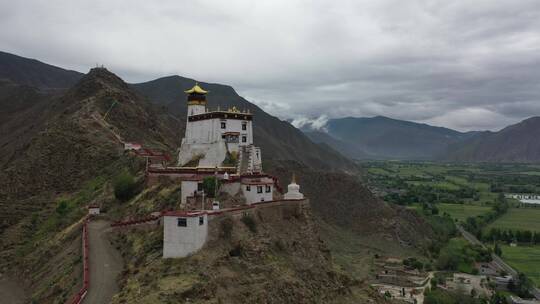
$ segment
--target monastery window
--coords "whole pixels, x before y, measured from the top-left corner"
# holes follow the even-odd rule
[[[177,226],[180,227],[187,227],[187,219],[185,218],[177,218]]]
[[[203,191],[203,183],[198,183],[197,186],[197,191]]]
[[[246,191],[250,191],[251,189],[250,185],[246,185]]]
[[[242,137],[242,141],[243,143],[247,142],[247,136],[243,135]]]
[[[263,187],[261,186],[257,186],[257,193],[263,193]]]
[[[221,129],[226,129],[226,123],[227,122],[223,121],[221,123]]]
[[[203,225],[204,223],[204,218],[205,217],[201,216],[199,218],[199,225]]]
[[[266,190],[265,188],[266,192],[266,193],[270,193],[271,191],[271,186],[270,185],[266,185]]]
[[[248,123],[244,122],[242,124],[242,130],[247,130],[247,124]]]

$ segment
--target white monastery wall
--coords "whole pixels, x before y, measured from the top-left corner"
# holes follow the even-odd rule
[[[251,204],[264,201],[273,201],[273,185],[269,184],[258,184],[260,185],[251,184],[247,185],[242,183],[241,187],[244,195],[246,199],[246,204]]]
[[[194,158],[200,155],[205,156],[199,160],[199,166],[206,166],[210,167],[221,166],[222,163],[226,156],[226,147],[224,141],[212,143],[183,143],[180,149],[179,154],[178,165],[183,166]]]
[[[234,196],[240,191],[241,185],[239,182],[233,182],[231,183],[223,183],[220,188],[220,192],[221,191],[225,192],[232,196]]]
[[[182,181],[181,184],[181,205],[185,205],[187,201],[187,197],[195,195],[194,194],[196,190],[197,192],[198,186],[198,182],[196,181]]]
[[[206,214],[199,216],[188,217],[176,216],[164,216],[164,231],[163,254],[163,258],[178,258],[185,257],[201,249],[204,245],[206,241],[208,232],[208,216]],[[179,226],[179,219],[185,220],[185,226]]]
[[[252,121],[247,120],[227,119],[213,118],[215,119],[210,119],[188,122],[186,128],[186,138],[182,141],[189,144],[192,143],[211,143],[223,140],[222,139],[222,134],[226,132],[236,132],[240,133],[239,138],[239,146],[249,145],[253,144]],[[225,121],[225,129],[221,129],[221,123]],[[246,130],[242,130],[242,126],[245,122],[246,126]],[[243,137],[246,137],[246,142],[243,142]],[[232,151],[238,151],[237,149]]]
[[[206,106],[204,105],[188,105],[188,116],[196,115],[198,114],[202,114],[206,112]]]
[[[262,170],[262,159],[261,150],[259,147],[251,146],[251,150],[249,154],[249,167],[248,171],[253,172],[261,172]]]
[[[219,141],[212,144],[209,144],[209,148],[206,152],[204,157],[199,161],[199,166],[204,167],[212,167],[221,166],[226,157],[226,152],[227,152],[225,144],[223,141]]]

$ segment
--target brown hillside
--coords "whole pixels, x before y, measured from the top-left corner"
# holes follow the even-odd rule
[[[127,231],[119,237],[117,246],[123,249],[123,254],[127,264],[120,293],[114,298],[113,303],[254,303],[387,303],[382,297],[369,290],[365,283],[360,283],[334,270],[329,250],[320,239],[317,227],[308,208],[300,213],[286,218],[278,217],[274,211],[266,213],[258,211],[248,217],[252,223],[247,226],[241,218],[226,217],[214,220],[211,230],[216,232],[201,251],[182,259],[161,259],[162,231],[158,229],[153,232]],[[230,234],[225,233],[225,226],[230,227]]]
[[[398,242],[403,246],[411,246],[417,248],[427,244],[433,233],[431,227],[413,211],[395,205],[389,204],[377,198],[365,187],[357,176],[336,172],[315,171],[293,162],[276,162],[270,166],[269,171],[278,177],[285,192],[294,172],[301,187],[301,192],[311,199],[311,206],[316,216],[330,224],[339,226],[363,236],[375,237],[390,242]]]
[[[140,96],[131,91],[121,79],[104,69],[93,69],[79,83],[61,97],[49,96],[37,99],[29,106],[22,106],[21,111],[9,114],[14,118],[2,125],[5,135],[1,139],[4,144],[1,148],[3,155],[10,155],[3,164],[0,181],[4,185],[0,191],[1,224],[6,227],[37,208],[44,208],[48,198],[60,193],[73,191],[79,188],[84,181],[101,174],[102,170],[121,157],[123,150],[120,140],[143,142],[151,146],[158,145],[172,150],[178,145],[177,126],[176,121],[157,111]],[[104,121],[103,117],[115,100],[116,104]],[[36,94],[27,89],[23,94]],[[20,97],[21,103],[26,99]]]

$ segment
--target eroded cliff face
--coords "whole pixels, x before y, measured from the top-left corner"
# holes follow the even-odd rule
[[[122,248],[127,267],[124,274],[121,292],[114,298],[113,303],[297,303],[384,303],[384,299],[373,293],[362,283],[356,281],[344,274],[336,272],[333,267],[329,250],[321,240],[309,208],[304,208],[301,212],[287,214],[255,211],[247,216],[224,216],[215,220],[211,225],[212,236],[203,249],[189,257],[178,259],[161,259],[162,230],[146,231],[122,231],[117,238],[117,247]]]

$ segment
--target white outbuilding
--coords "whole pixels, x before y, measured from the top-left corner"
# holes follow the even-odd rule
[[[185,257],[201,249],[204,245],[206,241],[208,232],[208,217],[206,212],[202,211],[195,212],[175,211],[163,213],[163,225],[164,229],[163,244],[163,258],[178,258]]]
[[[274,180],[268,176],[264,175],[250,175],[241,177],[241,189],[244,196],[248,205],[260,202],[271,201],[273,200]]]

